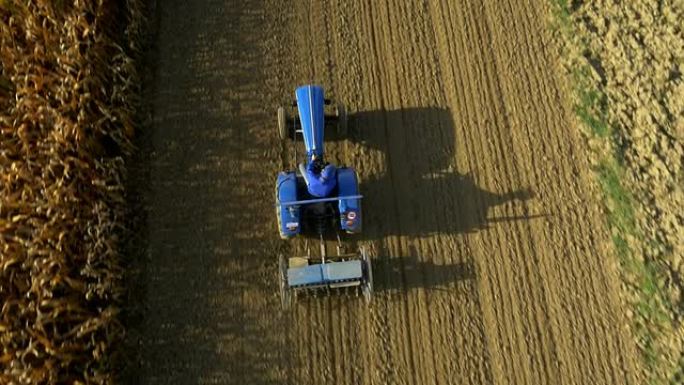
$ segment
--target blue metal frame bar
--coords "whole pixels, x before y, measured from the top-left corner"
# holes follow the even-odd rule
[[[361,195],[350,195],[348,196],[337,197],[325,198],[313,199],[309,200],[305,200],[286,202],[282,202],[278,204],[285,206],[289,206],[307,204],[325,202],[337,201],[345,199],[360,199],[364,197]]]

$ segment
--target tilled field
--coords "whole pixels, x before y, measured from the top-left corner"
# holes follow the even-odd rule
[[[367,1],[247,1],[238,6],[217,0],[197,2],[170,0],[159,3],[155,75],[151,94],[152,132],[148,146],[150,187],[145,196],[148,220],[145,313],[141,329],[141,383],[342,384],[558,384],[637,384],[635,354],[618,295],[617,273],[606,227],[593,192],[591,174],[557,78],[554,50],[547,48],[544,1]],[[345,101],[352,115],[349,138],[333,140],[327,147],[331,161],[356,167],[364,196],[365,234],[352,242],[368,244],[373,252],[377,292],[370,308],[360,298],[344,295],[302,299],[290,313],[280,311],[276,274],[276,255],[301,253],[304,242],[282,243],[277,235],[272,196],[274,176],[283,166],[291,167],[288,150],[277,138],[274,107],[289,100],[297,84],[322,83],[330,96]]]

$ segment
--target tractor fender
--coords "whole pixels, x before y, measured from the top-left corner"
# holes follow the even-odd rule
[[[359,233],[362,229],[362,220],[361,199],[339,199],[338,205],[340,216],[340,228],[349,233]],[[349,167],[340,167],[337,171],[337,179],[338,193],[340,197],[345,196],[354,196],[359,195],[358,181],[355,171]]]

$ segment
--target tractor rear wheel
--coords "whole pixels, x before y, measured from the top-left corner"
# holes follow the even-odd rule
[[[280,106],[282,107],[278,107],[277,112],[277,117],[279,136],[281,140],[285,140],[288,138],[290,129],[289,131],[287,124],[287,118],[286,113],[284,107]]]
[[[347,113],[344,104],[340,103],[336,105],[337,128],[337,133],[341,136],[346,136],[348,129]]]
[[[283,232],[282,220],[281,215],[281,208],[280,204],[276,204],[276,213],[278,229],[279,235],[282,240],[286,240],[291,238],[292,237],[284,233]]]
[[[276,211],[276,218],[278,221],[278,235],[280,235],[280,239],[286,239],[290,238],[286,235],[288,234],[283,233],[283,222],[280,213],[280,200],[278,196],[278,187],[277,185],[275,189]]]

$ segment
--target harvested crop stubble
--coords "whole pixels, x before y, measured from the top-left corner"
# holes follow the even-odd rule
[[[640,265],[653,266],[644,274],[625,274],[631,303],[637,303],[636,312],[630,312],[635,318],[639,346],[647,357],[648,376],[655,382],[684,382],[684,242],[684,80],[682,76],[684,69],[684,2],[680,0],[619,2],[608,0],[583,2],[574,2],[576,8],[574,18],[578,24],[577,46],[582,48],[580,63],[568,63],[569,67],[585,66],[590,69],[591,86],[603,97],[604,119],[610,128],[608,140],[594,140],[595,145],[607,147],[599,152],[613,153],[625,171],[621,181],[634,196],[634,218],[628,219],[636,225],[638,236],[625,238]],[[647,283],[649,274],[653,277],[653,284]],[[665,293],[661,301],[655,293]]]
[[[119,250],[124,211],[123,180],[125,176],[124,158],[132,150],[133,116],[137,88],[136,69],[129,55],[134,52],[141,19],[138,1],[37,1],[0,3],[0,290],[0,383],[110,383],[113,379],[112,354],[124,331],[118,316],[124,292],[122,286],[123,269]]]

